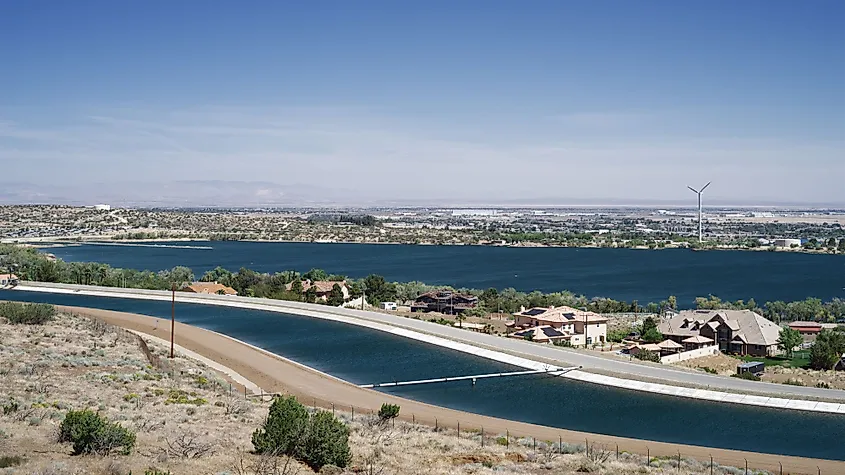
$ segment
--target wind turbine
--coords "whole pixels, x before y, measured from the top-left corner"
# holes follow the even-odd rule
[[[694,189],[690,186],[688,186],[689,189],[698,195],[698,213],[699,235],[699,243],[703,242],[702,221],[702,194],[707,187],[712,183],[709,182],[705,185],[699,190]]]

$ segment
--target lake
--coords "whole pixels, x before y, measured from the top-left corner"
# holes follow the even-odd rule
[[[559,248],[510,248],[504,247],[242,242],[170,242],[170,244],[208,246],[213,249],[87,245],[54,248],[46,250],[67,261],[98,261],[117,267],[160,270],[180,265],[192,268],[198,278],[206,271],[219,265],[233,271],[246,267],[260,272],[305,271],[316,268],[357,278],[373,273],[382,275],[392,281],[420,281],[431,284],[473,288],[515,288],[522,291],[538,290],[545,292],[567,290],[590,297],[600,296],[628,301],[657,302],[675,294],[681,307],[691,307],[696,296],[716,295],[725,300],[754,298],[759,303],[776,300],[800,300],[810,296],[828,300],[834,297],[845,297],[845,258],[841,255],[824,255],[787,252],[658,250]]]

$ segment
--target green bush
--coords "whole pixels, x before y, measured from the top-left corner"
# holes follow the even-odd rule
[[[60,425],[59,436],[59,442],[73,442],[74,454],[93,454],[106,455],[116,452],[126,455],[130,453],[135,443],[136,437],[134,433],[116,423],[111,422],[90,410],[69,411]]]
[[[400,410],[400,406],[398,405],[383,403],[379,411],[378,415],[382,422],[386,422],[387,420],[396,418],[399,414]]]
[[[732,374],[731,377],[748,380],[756,381],[760,381],[761,379],[760,377],[755,375],[755,374],[748,372],[744,373],[738,374]]]
[[[55,317],[56,311],[54,306],[49,304],[35,303],[3,302],[0,305],[0,316],[4,317],[12,324],[21,324],[40,325],[52,320]]]
[[[293,397],[276,397],[271,405],[268,416],[263,426],[253,433],[252,440],[256,452],[277,455],[289,455],[309,466],[317,472],[322,466],[330,464],[341,468],[346,467],[351,459],[351,454],[348,443],[349,431],[347,426],[326,411],[318,411],[310,415],[305,407]]]
[[[640,360],[660,363],[660,355],[658,352],[654,352],[646,350],[643,350],[634,355],[634,357]]]

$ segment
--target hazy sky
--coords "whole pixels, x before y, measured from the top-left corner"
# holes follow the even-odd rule
[[[652,1],[538,1],[313,2],[127,1],[27,1],[0,1],[0,182],[91,183],[107,180],[164,181],[176,179],[266,181],[288,184],[316,183],[391,198],[569,198],[692,199],[686,185],[698,186],[713,180],[708,196],[714,199],[845,202],[845,2],[840,0]]]

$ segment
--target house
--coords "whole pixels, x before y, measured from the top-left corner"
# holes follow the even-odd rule
[[[822,324],[816,322],[802,321],[797,321],[788,323],[788,327],[799,332],[802,336],[805,342],[814,341],[817,335],[821,332],[823,328]]]
[[[684,339],[680,342],[684,345],[684,351],[689,351],[702,348],[702,347],[709,346],[713,345],[714,341],[713,339],[700,335],[697,335]]]
[[[570,336],[563,333],[552,326],[546,325],[538,326],[516,332],[509,335],[512,338],[522,339],[540,343],[551,343],[554,341],[570,339]]]
[[[527,328],[539,326],[551,326],[570,336],[570,342],[574,346],[597,344],[603,344],[607,337],[607,318],[594,312],[579,310],[566,306],[556,307],[552,306],[547,308],[541,307],[535,307],[527,310],[523,308],[520,312],[514,314],[514,319],[513,327],[518,328]]]
[[[691,344],[708,343],[701,339],[690,340],[690,338],[700,336],[707,338],[717,345],[722,352],[745,355],[764,356],[772,356],[780,354],[777,344],[781,327],[750,310],[719,310],[685,310],[674,317],[661,319],[658,329],[666,338],[682,345]]]
[[[478,302],[478,298],[471,295],[459,293],[446,289],[429,292],[419,295],[411,307],[411,312],[436,312],[453,315],[462,313],[477,306]]]
[[[345,281],[311,281],[307,279],[301,282],[302,286],[302,292],[303,294],[313,287],[316,292],[317,300],[327,301],[330,294],[335,284],[339,285],[343,296],[344,301],[348,300],[350,296],[350,293]],[[292,288],[293,282],[286,285],[286,290],[290,291]]]
[[[187,292],[201,294],[235,295],[237,295],[237,291],[232,288],[219,283],[215,281],[216,282],[194,282],[182,288],[181,290]]]
[[[398,306],[396,302],[381,302],[380,307],[381,309],[386,310],[396,311],[398,308]]]
[[[0,287],[11,286],[17,285],[19,282],[19,278],[14,274],[0,274]]]

